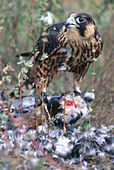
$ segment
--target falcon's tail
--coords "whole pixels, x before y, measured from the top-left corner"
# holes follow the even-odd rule
[[[32,53],[33,52],[23,52],[25,53],[17,54],[16,57],[21,57],[19,56],[26,57],[31,57]]]

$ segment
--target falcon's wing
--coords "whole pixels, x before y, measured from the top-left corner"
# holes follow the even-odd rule
[[[36,54],[38,50],[39,52],[37,56],[36,55],[36,60],[42,59],[41,58],[43,54],[43,47],[44,49],[44,53],[48,55],[46,56],[51,56],[54,52],[60,48],[60,44],[58,40],[58,36],[60,31],[62,28],[64,24],[64,22],[60,23],[58,23],[53,25],[46,30],[46,34],[44,37],[44,35],[40,37],[36,46],[35,50]],[[44,43],[45,38],[46,38],[46,42]],[[44,48],[43,46],[44,44]]]
[[[60,48],[60,44],[58,40],[58,36],[60,31],[62,28],[64,24],[64,22],[60,22],[62,23],[58,23],[53,25],[46,29],[46,35],[42,35],[39,39],[35,48],[33,51],[29,52],[25,52],[17,55],[18,58],[21,54],[21,56],[25,56],[26,58],[26,56],[30,57],[34,55],[34,51],[35,51],[36,55],[36,61],[41,59],[43,54],[43,47],[44,49],[44,53],[48,56],[52,55],[54,52]],[[44,39],[46,38],[46,42],[44,44]],[[44,48],[43,46],[44,45]]]

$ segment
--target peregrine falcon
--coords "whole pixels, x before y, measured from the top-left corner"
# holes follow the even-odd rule
[[[64,22],[58,23],[53,25],[46,29],[39,39],[38,40],[36,45],[33,51],[20,54],[22,56],[31,56],[29,57],[35,56],[35,66],[36,84],[39,92],[40,91],[46,92],[46,89],[49,83],[52,79],[54,75],[63,64],[67,65],[69,69],[68,71],[73,72],[75,75],[75,81],[76,89],[80,91],[80,86],[83,78],[87,71],[90,65],[101,53],[103,45],[103,41],[95,23],[91,16],[86,13],[82,12],[72,12],[74,13],[70,13],[66,21]],[[34,81],[34,67],[33,67],[28,70],[27,76],[28,74],[29,79],[26,83],[33,83]],[[42,87],[42,78],[43,76],[44,83],[43,90]],[[43,40],[46,39],[46,41]]]

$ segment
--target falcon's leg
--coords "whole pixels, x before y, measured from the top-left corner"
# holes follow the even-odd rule
[[[75,77],[75,90],[74,91],[75,95],[81,95],[81,90],[80,89],[82,81],[82,78],[81,78],[77,81]]]
[[[59,50],[57,54],[47,58],[48,59],[45,59],[42,65],[42,61],[38,60],[36,63],[36,81],[38,92],[42,91],[42,92],[46,93],[46,89],[48,85],[51,81],[54,75],[58,70],[63,63],[66,63],[66,60],[71,57],[71,52],[70,54],[69,50],[67,50],[63,48]],[[31,73],[31,78],[33,75],[33,73]],[[30,74],[29,75],[30,77]]]

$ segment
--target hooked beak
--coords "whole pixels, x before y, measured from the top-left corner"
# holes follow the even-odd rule
[[[66,21],[65,23],[65,27],[67,28],[71,28],[74,24],[77,28],[78,27],[80,26],[78,25],[73,17],[69,17]]]

